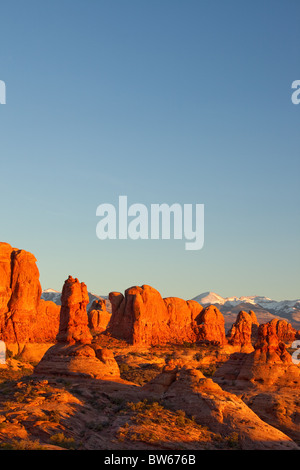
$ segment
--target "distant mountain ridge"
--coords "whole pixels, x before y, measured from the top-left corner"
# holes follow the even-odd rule
[[[235,321],[238,314],[241,310],[249,311],[253,309],[260,323],[264,323],[276,318],[286,320],[290,322],[295,329],[300,330],[300,299],[290,300],[276,301],[264,296],[257,296],[227,297],[225,298],[213,292],[206,292],[192,298],[203,306],[212,305],[216,305],[224,316],[227,331]],[[61,292],[55,290],[50,288],[43,291],[41,297],[43,300],[50,300],[61,306]],[[111,306],[107,295],[97,295],[89,292],[89,297],[90,301],[87,307],[89,310],[94,300],[101,299],[106,299],[107,311],[111,311]]]
[[[267,297],[261,296],[257,296],[227,297],[225,298],[213,292],[206,292],[194,297],[194,300],[205,306],[211,304],[216,305],[225,317],[225,322],[229,323],[236,314],[241,310],[252,310],[255,312],[260,323],[276,318],[287,320],[292,324],[295,329],[300,329],[300,299],[290,300],[276,301]]]
[[[56,305],[61,305],[61,292],[57,291],[53,289],[49,288],[50,289],[43,290],[41,296],[42,299],[48,301],[53,301]],[[106,300],[107,308],[110,312],[110,304],[108,300],[108,296],[101,296],[88,292],[89,298],[89,302],[87,306],[87,311],[90,308],[94,300],[104,299]]]

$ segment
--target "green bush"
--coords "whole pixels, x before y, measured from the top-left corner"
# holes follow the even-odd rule
[[[75,441],[73,438],[68,438],[62,433],[59,433],[52,435],[50,438],[51,443],[67,449],[74,449],[76,448]]]

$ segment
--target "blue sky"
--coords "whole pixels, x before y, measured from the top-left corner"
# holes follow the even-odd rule
[[[300,57],[299,0],[264,0],[248,2],[239,0],[51,0],[12,0],[1,4],[0,55],[0,77],[7,85],[7,105],[0,105],[0,151],[1,175],[0,196],[1,240],[34,253],[37,258],[43,287],[60,290],[69,273],[85,282],[90,291],[103,295],[113,290],[121,291],[133,285],[150,284],[166,296],[189,298],[206,291],[214,291],[224,296],[265,295],[279,300],[299,298],[299,233],[300,107],[291,103],[291,83],[300,78]],[[99,240],[96,236],[96,207],[102,203],[117,204],[119,195],[127,195],[130,203],[203,203],[205,207],[205,244],[201,251],[184,251],[184,241],[148,240]]]

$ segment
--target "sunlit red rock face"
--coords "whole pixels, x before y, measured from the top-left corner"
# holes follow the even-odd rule
[[[213,380],[228,391],[242,396],[246,404],[266,422],[281,430],[298,443],[300,438],[299,411],[300,366],[294,364],[285,344],[277,334],[282,335],[282,330],[277,328],[277,319],[261,325],[258,330],[258,337],[253,353],[235,353],[230,356],[229,360],[219,367],[213,376]]]
[[[300,385],[300,369],[297,365],[293,363],[292,358],[287,349],[286,344],[278,338],[276,324],[273,320],[260,326],[258,332],[258,338],[253,355],[249,355],[239,375],[239,378],[249,380],[253,382],[257,382],[263,385],[275,385],[281,387],[288,387],[292,389],[299,389]]]
[[[68,343],[58,343],[48,349],[41,360],[34,369],[35,374],[47,376],[65,376],[92,379],[117,379],[121,376],[118,365],[111,350],[101,348],[93,345],[83,344],[79,342],[71,345]]]
[[[162,373],[145,385],[142,389],[146,397],[161,399],[169,408],[177,410],[184,410],[188,416],[193,416],[196,422],[207,427],[211,430],[224,436],[236,433],[238,441],[236,444],[242,449],[268,450],[273,449],[298,449],[297,445],[285,434],[261,420],[242,400],[235,395],[225,391],[211,379],[207,378],[197,369],[177,366],[168,365]]]
[[[57,339],[60,342],[66,342],[70,344],[74,344],[77,342],[86,343],[90,343],[92,339],[92,336],[88,327],[87,307],[89,300],[87,288],[85,284],[81,282],[76,278],[69,276],[69,277],[64,284],[61,297],[61,308],[59,332]]]
[[[22,344],[29,342],[42,341],[54,341],[58,331],[59,313],[59,308],[52,302],[47,302],[41,301],[41,286],[39,280],[39,273],[34,255],[26,251],[13,248],[8,243],[0,243],[0,338],[6,342]]]
[[[248,312],[242,311],[238,314],[236,321],[232,326],[227,335],[228,343],[234,346],[240,346],[243,352],[249,352],[253,351],[252,340],[257,336],[257,332],[259,324],[256,317],[253,311]]]
[[[227,362],[218,369],[213,378],[220,383],[223,381],[239,382],[239,386],[246,387],[249,385],[263,387],[272,385],[295,388],[300,386],[300,370],[298,366],[293,364],[291,356],[288,352],[285,343],[278,338],[277,331],[277,321],[271,321],[265,324],[261,324],[258,329],[258,339],[254,346],[254,351],[250,353],[234,353]]]
[[[203,309],[197,319],[197,323],[199,324],[197,331],[198,331],[198,339],[201,341],[207,341],[222,346],[226,344],[225,329],[225,325],[224,318],[221,312],[214,305],[210,305]]]
[[[286,351],[286,346],[278,334],[278,332],[284,337],[284,333],[280,328],[278,331],[278,324],[277,320],[273,320],[265,324],[260,325],[258,332],[258,339],[255,345],[254,357],[254,361],[260,362],[273,363],[282,363],[280,362],[291,363],[291,358],[290,354]]]
[[[293,328],[291,324],[287,321],[274,319],[269,322],[269,330],[271,327],[273,331],[276,331],[276,334],[279,340],[284,342],[287,343],[293,342],[297,337],[297,330]]]
[[[100,347],[91,343],[92,337],[88,325],[87,305],[89,301],[86,285],[82,283],[76,278],[70,276],[65,282],[63,287],[61,299],[62,304],[60,314],[59,332],[57,336],[58,343],[49,348],[35,369],[35,374],[69,376],[73,377],[101,379],[114,378],[119,378],[120,374],[119,368],[114,358],[112,351]]]
[[[141,287],[132,287],[126,290],[124,297],[121,293],[113,292],[108,295],[112,306],[112,315],[110,325],[110,331],[112,335],[125,340],[132,344],[158,344],[160,336],[165,342],[169,336],[168,313],[166,306],[159,292],[150,286],[144,285]]]
[[[60,306],[51,301],[47,301],[40,299],[37,310],[37,314],[36,319],[32,326],[32,341],[39,343],[43,342],[50,343],[56,342],[57,335],[59,330],[60,312],[61,309]]]
[[[91,307],[88,312],[89,327],[92,334],[97,334],[102,332],[106,330],[110,321],[111,317],[111,313],[107,311],[106,306],[106,302],[104,299],[94,300],[94,301]]]
[[[185,341],[196,341],[197,337],[195,329],[196,323],[196,319],[203,308],[196,301],[185,301],[181,299],[172,297],[163,299],[158,291],[146,284],[141,287],[131,287],[125,291],[125,296],[117,292],[110,293],[109,298],[112,305],[112,315],[110,323],[110,331],[112,335],[125,340],[132,344],[151,345],[168,343],[169,342],[181,343]]]
[[[186,301],[182,299],[174,297],[169,297],[163,299],[167,309],[169,319],[168,321],[170,332],[170,342],[180,342],[182,341],[193,342],[198,340],[198,331],[197,327],[199,315],[200,315],[203,308],[198,302],[191,300]]]
[[[213,341],[222,345],[226,342],[223,315],[214,307],[210,307],[204,310],[202,306],[194,300],[186,301],[177,297],[162,298],[158,291],[147,285],[130,287],[125,292],[125,296],[117,292],[112,292],[109,296],[112,306],[112,315],[109,329],[112,335],[125,340],[132,344],[150,345],[172,343],[194,342],[200,340]]]

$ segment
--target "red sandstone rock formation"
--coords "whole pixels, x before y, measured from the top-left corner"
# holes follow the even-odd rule
[[[286,363],[291,363],[291,355],[287,352],[285,344],[281,341],[277,333],[278,329],[278,323],[276,319],[264,324],[260,325],[258,332],[258,339],[255,345],[254,357],[254,361],[260,362],[277,363],[285,362]],[[280,328],[279,331],[282,335],[284,333]]]
[[[142,287],[132,287],[126,290],[124,297],[121,293],[113,292],[108,295],[112,305],[112,315],[109,329],[112,335],[125,340],[132,344],[151,345],[169,343],[181,343],[186,341],[192,342],[197,340],[197,319],[202,309],[201,305],[194,301],[186,301],[173,297],[163,299],[157,290],[144,284]]]
[[[94,301],[91,307],[88,312],[89,327],[92,333],[93,334],[97,334],[102,332],[106,330],[110,321],[111,317],[111,313],[107,311],[106,306],[106,302],[104,299],[100,299]]]
[[[41,299],[38,306],[37,311],[36,321],[32,324],[32,342],[40,343],[44,342],[48,343],[52,343],[56,341],[57,336],[59,329],[60,313],[61,307],[53,302]]]
[[[293,363],[284,343],[279,338],[277,332],[282,334],[282,330],[277,328],[277,320],[273,320],[268,323],[259,326],[258,339],[255,345],[255,350],[249,354],[236,353],[231,355],[228,361],[218,368],[213,377],[215,381],[228,390],[243,396],[243,400],[265,421],[281,430],[298,443],[300,437],[299,420],[299,403],[300,371],[299,366]]]
[[[256,331],[259,325],[255,314],[252,310],[248,313],[244,311],[240,311],[237,317],[236,321],[232,326],[227,335],[228,343],[234,346],[240,346],[243,352],[249,352],[253,351],[252,340],[254,328]],[[257,333],[255,330],[255,336]]]
[[[198,302],[191,300],[186,301],[182,299],[174,297],[169,297],[163,299],[168,311],[170,334],[170,342],[180,342],[185,341],[190,342],[194,342],[198,340],[197,327],[199,317],[203,308]]]
[[[278,340],[282,341],[285,343],[290,343],[294,341],[297,337],[297,330],[293,328],[291,324],[287,321],[283,320],[274,319],[269,322],[269,324],[272,325],[272,329],[274,326]]]
[[[41,293],[41,289],[39,281],[39,273],[36,264],[36,259],[32,254],[22,250],[12,249],[8,244],[1,244],[1,261],[2,267],[1,286],[2,293],[4,290],[4,301],[2,301],[2,319],[1,323],[2,329],[2,337],[4,341],[9,341],[23,343],[29,341],[31,326],[36,318],[37,309]]]
[[[51,302],[42,302],[40,298],[41,294],[41,288],[39,280],[39,273],[36,263],[36,259],[31,253],[13,248],[8,243],[0,243],[0,338],[8,343],[17,343],[20,350],[25,343],[39,341],[54,341],[58,330],[58,308]],[[47,329],[50,324],[51,326],[50,330]]]
[[[57,336],[58,343],[49,349],[34,370],[36,374],[49,375],[58,375],[85,378],[105,379],[114,377],[119,379],[120,373],[119,368],[111,351],[102,348],[92,343],[92,336],[88,327],[88,316],[86,308],[89,301],[86,285],[69,276],[64,284],[61,298],[62,302],[60,314],[60,319],[59,332]]]
[[[85,344],[91,342],[92,336],[88,327],[87,304],[88,306],[89,298],[87,288],[85,284],[80,282],[77,278],[73,279],[71,275],[64,283],[61,298],[61,308],[59,332],[57,339],[60,342],[66,342],[70,344],[74,344],[78,342]]]
[[[202,341],[208,341],[222,346],[222,345],[226,344],[225,329],[225,325],[224,318],[221,312],[214,305],[210,305],[203,309],[197,319],[198,327],[198,339]]]
[[[255,385],[261,387],[268,387],[272,385],[295,388],[300,386],[300,371],[298,366],[292,363],[292,359],[286,348],[285,344],[279,340],[277,333],[277,321],[271,321],[258,327],[258,339],[254,346],[254,351],[249,354],[236,353],[232,355],[228,361],[218,369],[214,376],[218,383],[224,383],[229,380],[239,382],[239,386],[246,387]],[[243,386],[240,381],[243,381]]]
[[[11,296],[11,278],[12,258],[11,260],[12,252],[12,248],[9,244],[5,243],[0,243],[0,317],[1,321],[0,326],[2,332],[4,326],[5,320],[5,313],[8,312],[8,306]]]
[[[108,295],[112,306],[112,315],[110,325],[110,330],[112,335],[125,340],[132,344],[156,344],[160,333],[161,333],[162,339],[166,340],[166,330],[168,330],[168,318],[167,309],[161,296],[157,290],[144,284],[142,287],[132,287],[126,290],[124,296],[120,293],[113,292]],[[160,332],[158,331],[159,324]]]

